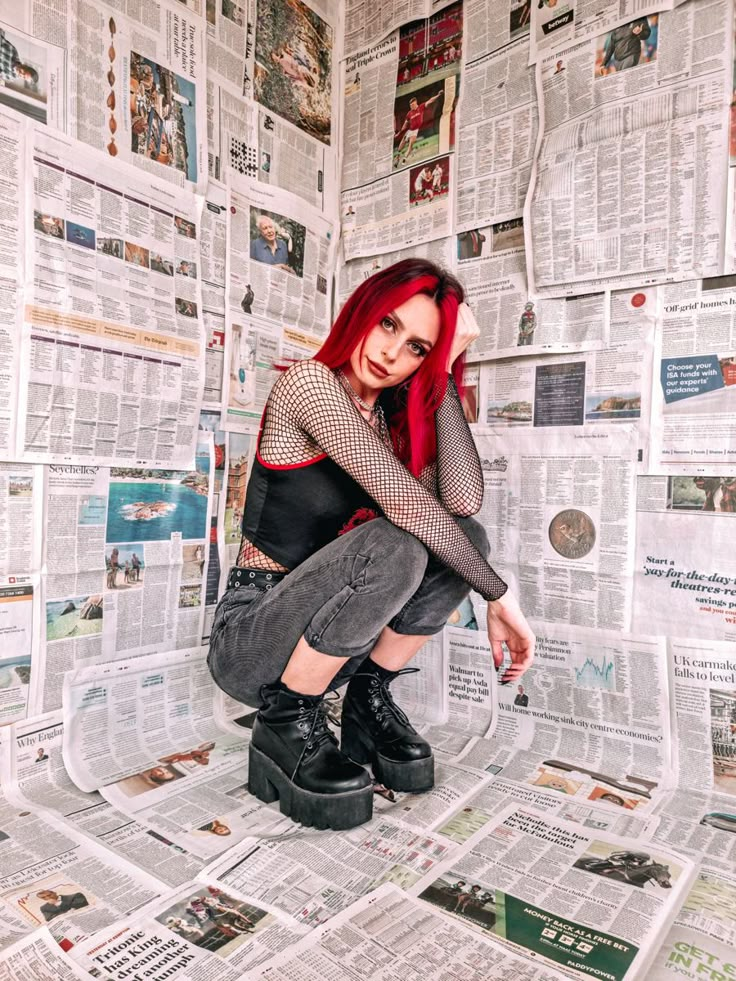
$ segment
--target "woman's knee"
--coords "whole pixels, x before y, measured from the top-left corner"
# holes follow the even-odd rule
[[[426,547],[414,536],[384,518],[376,518],[350,533],[360,537],[356,544],[361,552],[376,566],[401,584],[413,583],[418,585],[424,576],[429,558]]]
[[[476,519],[472,517],[459,517],[455,519],[463,531],[485,558],[488,558],[490,554],[490,545],[487,534],[482,524]]]

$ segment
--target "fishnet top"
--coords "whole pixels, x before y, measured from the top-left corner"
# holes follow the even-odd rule
[[[466,516],[478,512],[482,501],[483,481],[479,458],[454,383],[450,380],[445,397],[436,413],[437,461],[417,481],[365,419],[333,372],[320,362],[305,360],[290,367],[275,383],[267,403],[259,449],[264,463],[280,466],[294,466],[326,453],[370,495],[390,521],[418,538],[440,561],[455,571],[487,600],[499,599],[508,588],[461,529],[451,515]],[[243,540],[239,564],[248,559],[247,539]]]

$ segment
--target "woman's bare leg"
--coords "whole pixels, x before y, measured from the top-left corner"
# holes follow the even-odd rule
[[[369,659],[389,671],[397,671],[404,667],[416,654],[428,639],[427,635],[408,635],[398,634],[387,625],[382,631],[370,655]]]
[[[329,684],[338,671],[349,659],[325,654],[315,650],[301,637],[294,650],[280,679],[284,685],[293,691],[309,695],[322,695],[327,689]]]

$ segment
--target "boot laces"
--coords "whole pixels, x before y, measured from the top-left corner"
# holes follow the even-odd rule
[[[337,739],[329,726],[322,701],[318,701],[307,705],[301,704],[299,708],[299,718],[298,725],[302,733],[302,739],[306,741],[305,751],[314,749],[330,741],[337,746]]]
[[[381,679],[375,675],[368,675],[371,679],[369,686],[372,695],[377,696],[379,704],[375,713],[378,721],[385,727],[388,721],[388,715],[392,715],[402,724],[414,730],[408,717],[395,702],[389,688],[390,683],[397,677],[411,673],[418,673],[420,669],[416,668],[404,668],[392,673],[392,677]]]

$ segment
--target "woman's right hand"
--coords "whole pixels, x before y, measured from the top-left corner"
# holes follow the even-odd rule
[[[494,663],[497,671],[501,668],[504,660],[503,643],[507,645],[511,658],[511,663],[500,678],[501,684],[507,684],[518,680],[533,662],[536,639],[524,616],[514,595],[508,590],[500,599],[488,602],[487,613],[487,622],[488,636]]]

